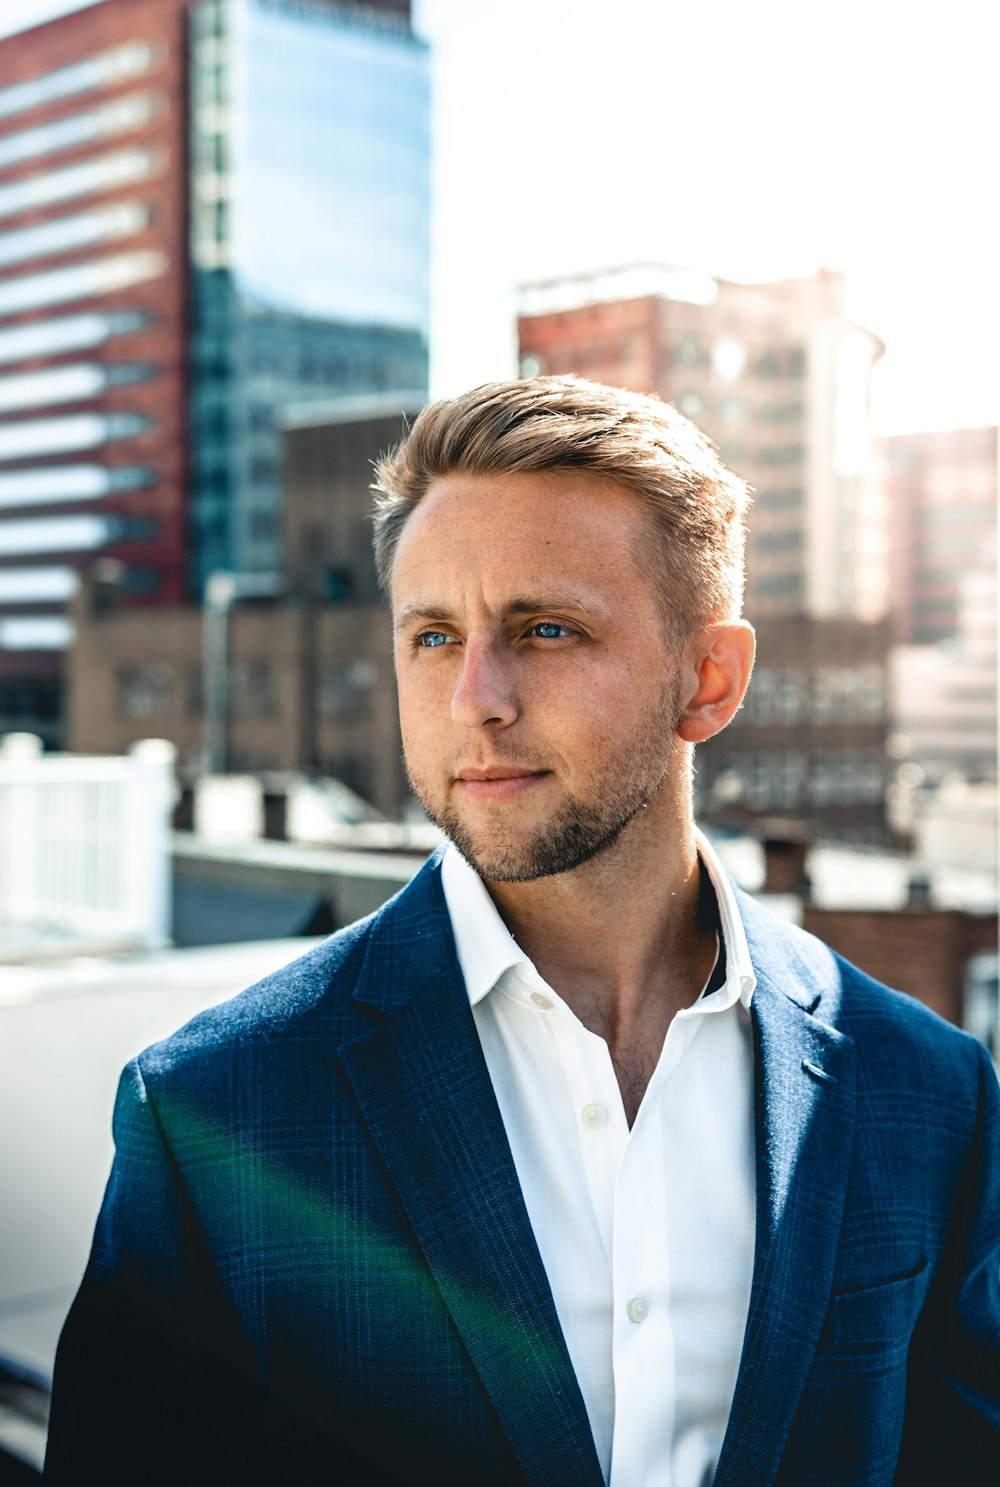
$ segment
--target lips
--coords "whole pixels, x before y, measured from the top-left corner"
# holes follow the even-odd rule
[[[549,775],[549,771],[531,770],[524,766],[498,766],[480,768],[466,767],[456,774],[455,783],[460,792],[470,799],[498,802],[510,801],[538,786]]]
[[[546,772],[531,770],[523,766],[493,766],[480,769],[470,767],[459,770],[457,777],[461,782],[486,782],[499,781],[538,776]]]

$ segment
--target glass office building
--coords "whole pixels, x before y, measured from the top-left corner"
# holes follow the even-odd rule
[[[71,603],[80,576],[104,557],[116,560],[123,603],[174,603],[196,595],[212,570],[267,571],[278,565],[281,420],[285,407],[340,397],[401,392],[401,407],[426,393],[429,256],[429,56],[412,32],[407,0],[107,0],[0,41],[0,731],[27,727],[58,744],[62,653],[73,638]]]
[[[192,342],[192,510],[196,585],[215,568],[253,573],[276,566],[282,409],[313,400],[370,392],[426,393],[429,247],[429,95],[427,50],[399,11],[292,0],[203,0],[192,9],[190,26]]]

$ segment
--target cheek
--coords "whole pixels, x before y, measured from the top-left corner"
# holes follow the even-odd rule
[[[439,688],[428,685],[428,679],[397,671],[397,690],[400,725],[404,746],[418,745],[439,731],[448,714],[447,698],[441,695]]]

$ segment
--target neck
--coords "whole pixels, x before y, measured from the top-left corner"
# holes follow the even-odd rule
[[[606,1038],[612,1049],[653,1044],[657,1054],[672,1016],[697,998],[711,971],[717,947],[714,919],[701,911],[700,873],[687,791],[667,788],[633,819],[612,846],[574,870],[526,883],[487,883],[488,888],[511,933],[539,971],[588,1027]]]

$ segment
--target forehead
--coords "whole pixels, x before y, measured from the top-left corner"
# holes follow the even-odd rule
[[[587,576],[596,581],[609,575],[618,581],[646,579],[637,557],[650,540],[649,517],[639,497],[619,484],[589,473],[563,470],[494,476],[455,474],[435,481],[403,527],[393,566],[392,585],[394,603],[413,582],[466,576],[504,576],[512,565],[526,576]]]

